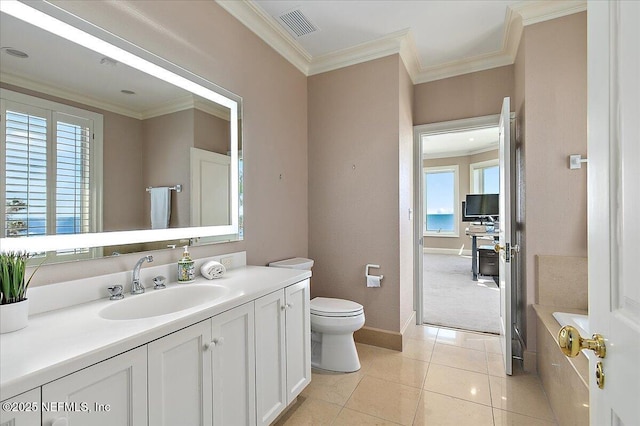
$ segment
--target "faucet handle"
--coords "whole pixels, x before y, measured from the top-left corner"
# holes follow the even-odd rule
[[[154,290],[167,288],[166,287],[165,282],[166,281],[166,277],[162,276],[157,276],[153,278],[154,288]]]
[[[108,289],[110,296],[110,300],[119,300],[124,298],[123,291],[123,286],[121,285],[113,285],[115,286],[108,287]]]

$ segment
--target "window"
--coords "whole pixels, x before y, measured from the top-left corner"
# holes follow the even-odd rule
[[[425,214],[423,231],[425,236],[438,236],[457,237],[459,228],[458,197],[458,165],[438,167],[429,167],[424,169],[424,208]]]
[[[98,129],[102,129],[102,115],[37,98],[2,90],[2,143],[0,147],[0,170],[4,183],[0,188],[0,197],[6,207],[0,213],[0,218],[3,228],[2,237],[19,237],[96,232],[101,231],[100,192],[97,181],[101,173],[101,144],[94,141],[95,122],[99,121]],[[85,253],[89,251],[81,249],[60,252],[56,255]]]
[[[470,178],[471,180],[470,185],[471,193],[478,194],[499,194],[499,160],[497,159],[476,163],[470,165]]]

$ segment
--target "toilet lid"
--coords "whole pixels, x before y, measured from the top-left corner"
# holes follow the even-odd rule
[[[363,306],[355,302],[347,300],[332,298],[316,297],[310,301],[310,310],[311,314],[326,316],[355,316],[363,313]]]

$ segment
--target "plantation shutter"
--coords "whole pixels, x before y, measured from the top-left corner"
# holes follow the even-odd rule
[[[14,103],[6,103],[6,111],[3,115],[5,119],[4,128],[6,139],[6,145],[4,159],[4,187],[5,213],[3,222],[4,236],[13,237],[32,235],[45,235],[47,231],[47,193],[48,175],[47,164],[48,111],[40,108]]]
[[[70,234],[90,232],[91,198],[90,190],[91,156],[92,124],[90,120],[56,112],[53,116],[56,124],[55,132],[56,148],[56,166],[55,211],[56,234]]]

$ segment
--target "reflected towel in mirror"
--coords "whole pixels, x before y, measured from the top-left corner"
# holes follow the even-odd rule
[[[151,229],[167,229],[169,226],[171,211],[171,189],[168,187],[158,187],[150,189],[151,199]]]

